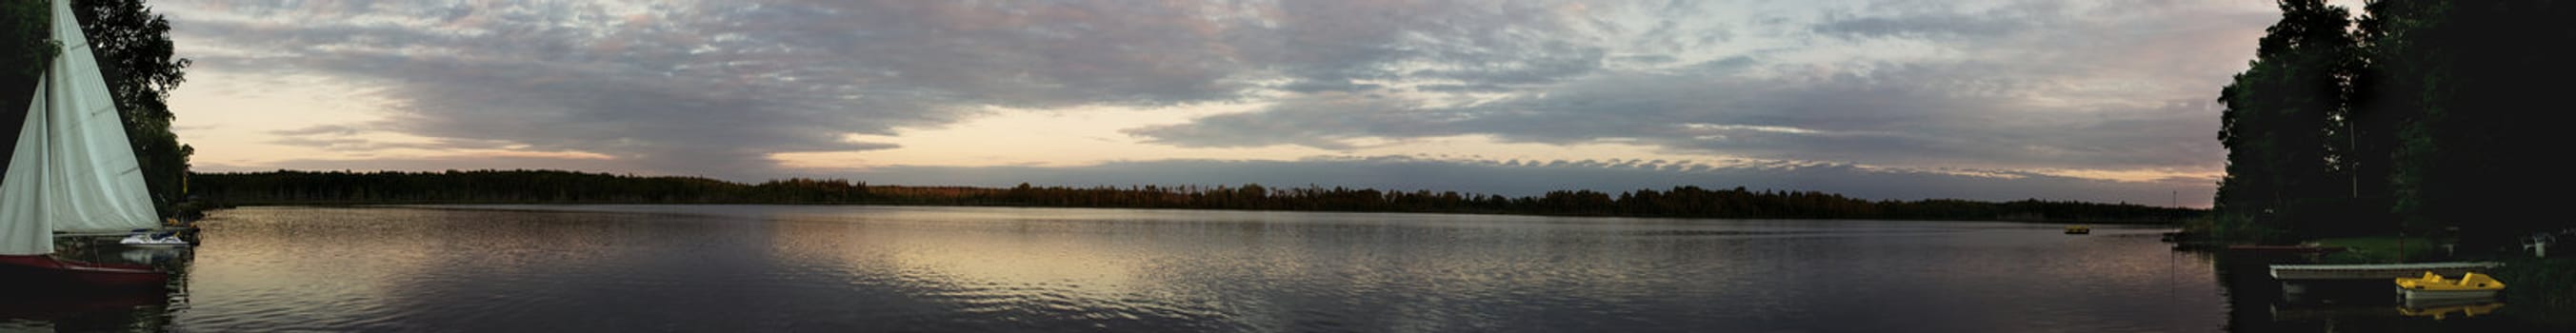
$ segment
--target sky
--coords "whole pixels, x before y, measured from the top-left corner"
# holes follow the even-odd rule
[[[198,171],[559,169],[752,181],[786,177],[837,178],[900,185],[1317,185],[1532,195],[1555,189],[1627,190],[1681,186],[1826,191],[1873,199],[2075,200],[2206,207],[2224,164],[2215,93],[2250,60],[2261,31],[2279,17],[2272,2],[2257,0],[2059,1],[1437,1],[1306,0],[1280,1],[1093,0],[1021,1],[817,0],[683,1],[283,1],[161,0],[152,5],[170,20],[179,55],[196,62],[170,101]]]

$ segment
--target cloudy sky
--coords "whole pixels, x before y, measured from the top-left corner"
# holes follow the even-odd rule
[[[1219,1],[1153,0],[967,1],[865,0],[644,1],[276,1],[161,0],[154,7],[172,21],[181,55],[197,61],[174,98],[182,138],[197,147],[200,171],[545,168],[754,180],[782,177],[850,178],[880,184],[1262,184],[1422,188],[1522,195],[1553,189],[1623,190],[1688,185],[1834,191],[1868,198],[2062,199],[2204,206],[2223,166],[2214,94],[2252,55],[2255,40],[2278,12],[2265,0],[2060,1],[1383,1],[1359,0]]]

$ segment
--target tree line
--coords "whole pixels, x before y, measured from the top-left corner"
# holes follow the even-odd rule
[[[2576,28],[2559,19],[2576,16],[2576,4],[2545,1],[2380,0],[2367,2],[2360,14],[2316,0],[2282,0],[2282,18],[2259,40],[2256,58],[2221,91],[2217,100],[2224,106],[2218,140],[2229,149],[2227,175],[2220,181],[2214,211],[2216,230],[2241,238],[2277,241],[2343,235],[2396,233],[2456,236],[2465,250],[2507,247],[2520,235],[2576,227],[2576,221],[2558,217],[2557,197],[2538,193],[2567,186],[2569,177],[2552,161],[2568,140],[2561,134],[2572,119],[2564,95],[2576,73]]]
[[[725,203],[800,204],[873,204],[1392,212],[1720,218],[1966,220],[2075,221],[2094,223],[2171,223],[2204,215],[2200,210],[2137,205],[2033,200],[1990,202],[1944,199],[1906,201],[1857,199],[1823,192],[1701,188],[1694,186],[1615,192],[1568,190],[1521,197],[1428,190],[1401,191],[1340,187],[1273,187],[1254,184],[1235,186],[1175,186],[1079,187],[1022,185],[1005,188],[938,186],[875,186],[843,179],[793,179],[740,183],[697,177],[641,176],[542,170],[411,172],[284,171],[200,174],[192,177],[192,195],[216,204],[578,203],[702,204]]]

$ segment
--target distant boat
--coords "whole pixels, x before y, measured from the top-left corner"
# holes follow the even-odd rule
[[[59,43],[63,51],[48,64],[5,159],[7,170],[0,174],[0,288],[54,291],[84,287],[114,288],[159,287],[168,276],[144,266],[83,263],[53,257],[55,233],[110,233],[158,227],[156,214],[122,124],[92,51],[67,2],[54,0],[51,38]]]
[[[2473,272],[2465,273],[2461,279],[2446,279],[2441,275],[2427,271],[2420,278],[2398,278],[2394,281],[2403,297],[2409,301],[2426,300],[2475,299],[2492,299],[2506,284],[2489,276]]]
[[[2066,226],[2063,233],[2068,234],[2089,234],[2090,230],[2089,226],[2078,225]]]

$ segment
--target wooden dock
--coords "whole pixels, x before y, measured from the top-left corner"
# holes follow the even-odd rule
[[[2504,266],[2500,263],[2490,262],[2446,262],[2440,263],[2330,265],[2270,265],[2270,274],[2272,278],[2283,281],[2298,280],[2345,280],[2406,278],[2421,277],[2424,272],[2432,272],[2446,276],[2459,276],[2467,272],[2490,270]]]

